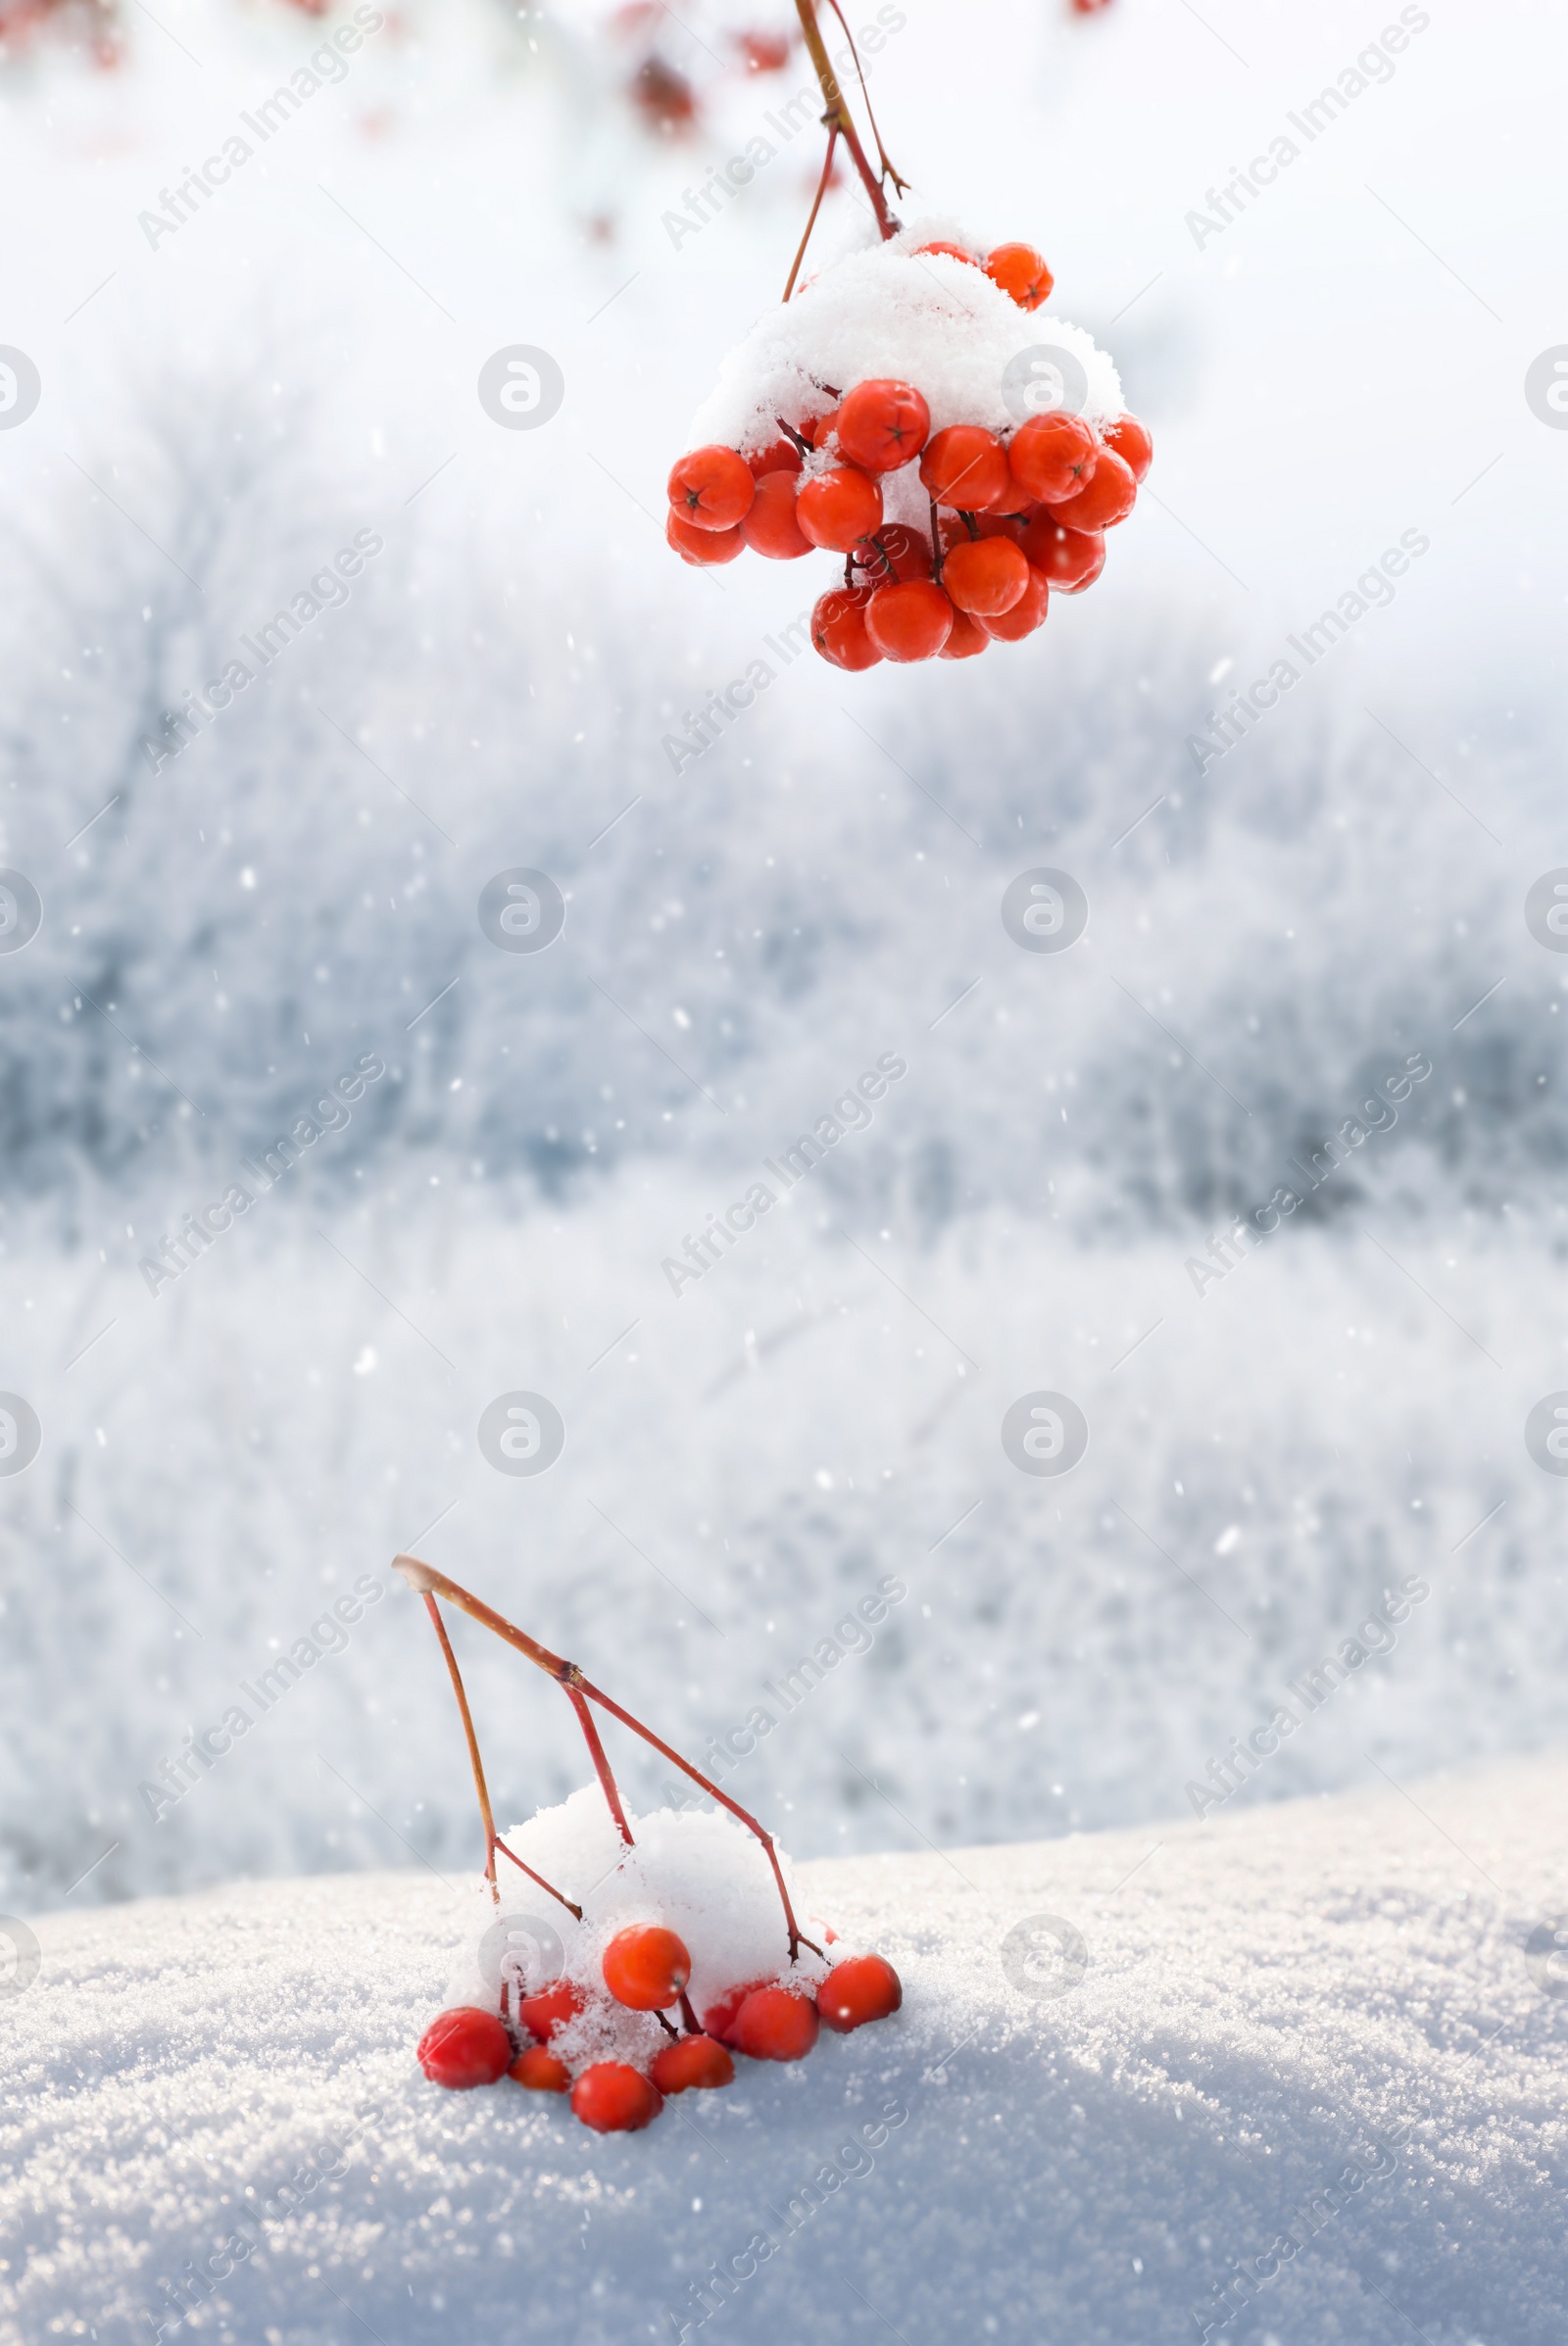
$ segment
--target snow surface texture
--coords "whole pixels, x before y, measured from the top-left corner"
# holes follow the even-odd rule
[[[122,2346],[175,2319],[165,2284],[229,2250],[186,2335],[252,2346],[439,2346],[516,2337],[586,2346],[693,2335],[777,2346],[905,2340],[1193,2346],[1238,2264],[1265,2273],[1250,2311],[1215,2338],[1318,2346],[1559,2346],[1568,2318],[1561,2215],[1568,1996],[1525,1944],[1564,1905],[1568,1770],[1544,1761],[1241,1818],[1039,1844],[807,1863],[798,1872],[808,1901],[898,1965],[905,2009],[784,2069],[742,2064],[733,2088],[671,2100],[646,2134],[595,2138],[552,2098],[502,2085],[455,2096],[422,2081],[411,2053],[471,1927],[472,1890],[424,1872],[256,1884],[39,1923],[42,1970],[7,2010],[3,2346],[81,2334]],[[716,2265],[741,2276],[705,2322],[692,2292]]]
[[[867,379],[890,378],[909,383],[927,399],[933,433],[962,422],[1007,437],[1027,415],[1064,405],[1102,430],[1125,410],[1120,381],[1112,362],[1083,330],[1042,309],[1026,312],[974,265],[919,247],[940,240],[982,254],[985,249],[956,221],[921,219],[892,239],[844,256],[802,283],[789,303],[773,306],[723,364],[718,386],[694,417],[688,446],[717,443],[755,454],[778,440],[780,417],[797,428],[836,405],[830,390],[844,394]],[[1012,365],[1030,354],[1052,354],[1057,368],[1048,396]]]

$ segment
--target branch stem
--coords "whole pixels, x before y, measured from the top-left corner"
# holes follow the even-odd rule
[[[594,1702],[647,1742],[750,1830],[766,1851],[784,1912],[792,1964],[803,1944],[819,1954],[823,1951],[801,1933],[772,1838],[760,1823],[699,1770],[585,1677],[578,1666],[552,1652],[444,1574],[416,1557],[400,1553],[393,1566],[415,1591],[426,1599],[447,1656],[468,1738],[489,1844],[489,1877],[494,1887],[494,1830],[466,1699],[446,1634],[433,1600],[438,1593],[494,1632],[561,1684],[576,1710],[605,1794],[626,1846],[633,1840],[603,1747],[586,1705]]]
[[[829,181],[839,130],[836,122],[829,124],[829,133],[822,171],[809,215],[782,297],[786,303],[791,298],[820,208]]]
[[[881,181],[867,159],[831,64],[816,16],[814,0],[795,0],[805,38],[825,101],[825,120],[844,139],[870,201],[884,242],[899,232],[900,223],[888,206]]]

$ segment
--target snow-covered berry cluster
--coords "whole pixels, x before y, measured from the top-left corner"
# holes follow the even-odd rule
[[[669,473],[667,540],[690,563],[728,563],[748,548],[768,560],[793,561],[820,547],[846,557],[844,580],[815,604],[811,633],[817,652],[840,668],[978,655],[996,641],[1018,641],[1044,623],[1052,593],[1082,593],[1103,569],[1106,530],[1127,518],[1152,457],[1151,434],[1125,408],[1113,366],[1077,327],[1027,323],[1052,291],[1052,274],[1035,247],[1009,242],[983,254],[956,238],[908,231],[832,267],[760,325],[726,365],[719,390],[696,421],[703,437]]]
[[[559,1903],[549,1917],[487,1906],[481,1944],[526,1950],[458,1976],[455,2000],[428,2026],[416,2049],[424,2075],[439,2085],[463,2088],[510,2081],[536,2090],[569,2095],[574,2116],[601,2132],[647,2126],[670,2094],[733,2082],[736,2058],[791,2063],[812,2051],[822,2027],[843,2034],[900,2009],[903,1988],[892,1966],[876,1953],[851,1951],[827,1924],[790,1959],[770,1872],[758,1844],[721,1814],[666,1811],[634,1820],[635,1846],[616,1844],[595,1789],[588,1789],[507,1835],[508,1846],[567,1883],[586,1882],[580,1912]]]

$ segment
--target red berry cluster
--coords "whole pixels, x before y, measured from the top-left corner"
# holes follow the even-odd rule
[[[480,2007],[458,2007],[438,2015],[419,2041],[416,2058],[429,2080],[456,2089],[491,2084],[505,2076],[533,2090],[570,2093],[572,2113],[584,2124],[601,2132],[640,2129],[657,2117],[667,2094],[725,2085],[735,2078],[734,2052],[756,2060],[792,2061],[804,2058],[815,2045],[821,2023],[843,2034],[900,2009],[903,1989],[893,1967],[877,1955],[852,1956],[836,1962],[812,1994],[775,1979],[751,1981],[731,1988],[698,2020],[686,1993],[692,1960],[680,1936],[662,1926],[636,1925],[617,1931],[604,1953],[601,1969],[605,1988],[615,2003],[632,2011],[680,2014],[680,2028],[664,2019],[665,2039],[644,2071],[624,2061],[595,2061],[572,2073],[549,2043],[590,2001],[583,1988],[566,1979],[518,2002],[514,2022]]]
[[[979,425],[956,424],[931,434],[928,402],[908,383],[878,377],[854,386],[828,413],[793,425],[779,419],[783,437],[758,455],[710,445],[682,457],[669,475],[667,540],[689,562],[725,564],[748,547],[771,560],[794,560],[817,546],[846,554],[846,583],[821,597],[812,613],[812,642],[825,660],[853,671],[880,662],[969,658],[996,641],[1018,641],[1045,622],[1051,592],[1084,592],[1104,566],[1104,530],[1128,517],[1152,458],[1152,436],[1138,418],[1125,414],[1100,434],[1079,416],[1056,411],[1031,416],[1005,439]],[[1030,246],[1008,243],[990,253],[984,270],[1022,307],[1033,310],[1045,300],[1054,282],[1042,257]],[[884,518],[884,478],[916,462],[931,513],[931,533]],[[832,467],[801,477],[811,450],[834,457]],[[956,245],[919,247],[980,265]]]

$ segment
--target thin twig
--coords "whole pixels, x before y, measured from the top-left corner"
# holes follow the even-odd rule
[[[863,70],[853,34],[838,0],[829,0],[847,38],[867,112],[868,121],[877,146],[879,163],[884,180],[891,179],[897,192],[901,194],[907,192],[908,184],[899,172],[888,155],[876,121],[866,85]]]
[[[830,177],[834,154],[839,132],[837,122],[829,124],[829,136],[821,174],[809,216],[794,261],[782,299],[787,303],[792,295]]]
[[[560,1684],[576,1709],[605,1793],[626,1844],[632,1840],[603,1747],[585,1705],[595,1702],[659,1752],[746,1826],[765,1848],[783,1907],[789,1937],[790,1961],[796,1962],[802,1944],[820,1955],[823,1951],[800,1931],[771,1835],[760,1822],[681,1755],[585,1677],[579,1667],[551,1651],[446,1575],[415,1556],[399,1553],[393,1566],[414,1591],[426,1599],[450,1656],[450,1647],[432,1599],[440,1594],[514,1647]],[[486,1793],[455,1659],[449,1663],[470,1735],[470,1745],[487,1832],[493,1835]]]
[[[836,124],[848,147],[869,198],[884,242],[898,234],[900,223],[888,207],[883,187],[867,159],[833,70],[815,14],[814,0],[795,0],[806,42],[823,93],[826,110],[825,120]]]

